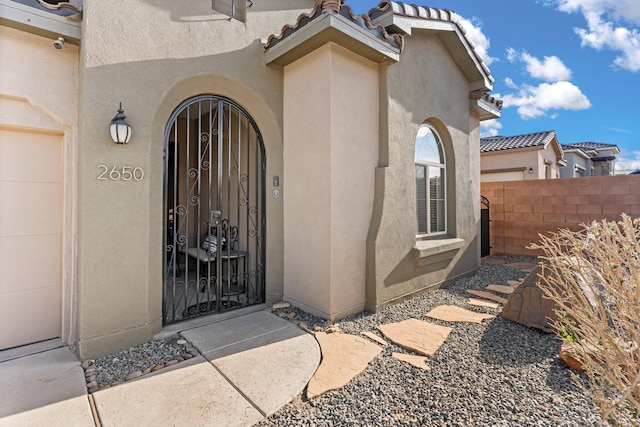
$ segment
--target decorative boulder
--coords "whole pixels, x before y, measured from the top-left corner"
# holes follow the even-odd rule
[[[508,319],[524,325],[528,327],[540,329],[546,332],[554,332],[551,328],[551,322],[557,319],[555,312],[558,308],[557,304],[551,300],[545,297],[538,285],[539,280],[539,276],[542,270],[539,264],[531,271],[520,285],[513,292],[504,306],[502,312],[502,316]]]

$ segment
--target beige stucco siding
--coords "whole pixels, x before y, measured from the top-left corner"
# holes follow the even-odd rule
[[[333,319],[363,310],[365,295],[366,236],[370,220],[374,191],[374,172],[378,151],[378,66],[334,44],[327,44],[285,68],[285,100],[284,155],[285,169],[284,186],[285,284],[284,291],[286,299],[322,317]]]
[[[127,3],[125,13],[111,2],[89,0],[84,3],[82,67],[80,106],[83,145],[80,152],[79,231],[79,353],[86,358],[122,349],[150,338],[161,329],[162,307],[163,154],[164,130],[172,111],[184,100],[200,94],[213,94],[228,97],[246,109],[256,122],[262,133],[266,150],[268,184],[274,175],[282,175],[282,73],[280,69],[264,65],[260,39],[279,31],[283,22],[293,22],[300,13],[311,7],[312,2],[304,0],[283,0],[266,3],[257,1],[249,11],[246,24],[228,19],[211,11],[209,2],[146,1]],[[282,245],[282,200],[268,197],[266,207],[267,226],[266,263],[267,301],[274,301],[282,297],[283,252]],[[116,146],[109,138],[108,125],[120,101],[134,133],[128,146]],[[143,168],[145,178],[138,182],[97,181],[100,164]]]
[[[54,167],[63,174],[56,178],[57,191],[47,192],[49,196],[57,195],[50,206],[61,206],[61,211],[53,212],[45,218],[55,219],[57,230],[63,234],[55,238],[58,252],[56,260],[41,269],[53,272],[51,276],[58,276],[62,300],[58,302],[56,318],[60,319],[56,327],[63,342],[71,343],[75,336],[75,245],[75,199],[77,144],[79,49],[68,43],[64,49],[55,49],[51,39],[6,27],[0,25],[0,118],[0,128],[7,130],[5,143],[32,143],[46,134],[55,141],[55,159],[40,158],[49,167]],[[20,217],[32,227],[38,227],[33,218],[43,214],[38,208],[38,195],[35,200],[27,201],[33,209]],[[12,253],[27,253],[34,248],[12,246]],[[26,159],[27,166],[33,168],[38,164],[37,155],[32,159]],[[2,262],[12,262],[6,257],[0,257],[0,270],[10,271]],[[42,180],[33,175],[34,171],[25,180]],[[14,135],[21,135],[25,137],[24,141],[15,140]],[[25,153],[31,148],[13,147]],[[38,256],[30,254],[31,266]],[[11,204],[10,200],[0,200],[0,204]],[[26,173],[27,168],[21,168],[21,173]],[[51,313],[42,313],[43,319]],[[22,275],[28,273],[21,268]]]
[[[548,144],[546,148],[540,146],[483,153],[481,157],[481,175],[483,182],[487,182],[497,180],[527,180],[544,179],[546,165],[550,168],[551,178],[557,178],[559,173],[558,160],[558,156],[554,149],[552,144]],[[533,173],[528,172],[530,167]]]
[[[477,118],[470,118],[468,97],[469,85],[437,37],[416,30],[412,36],[406,38],[404,51],[399,62],[389,66],[383,73],[388,93],[381,94],[381,98],[388,97],[388,105],[382,104],[381,117],[387,128],[382,131],[388,140],[381,142],[381,161],[377,173],[376,192],[385,196],[377,196],[368,241],[369,250],[367,288],[367,309],[377,310],[393,302],[430,288],[435,287],[452,278],[475,271],[478,261],[476,234],[480,208],[474,202],[479,192],[479,176],[474,168],[479,162],[476,144],[471,143],[472,138],[478,138]],[[447,237],[464,238],[464,247],[458,250],[453,260],[445,266],[431,267],[418,267],[415,260],[416,233],[414,152],[418,127],[425,122],[431,124],[439,134],[443,143],[447,165]]]

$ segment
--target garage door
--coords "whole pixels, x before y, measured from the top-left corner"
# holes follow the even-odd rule
[[[63,140],[61,135],[56,135],[0,128],[0,350],[60,336],[61,326],[62,225],[63,201]]]
[[[524,180],[524,171],[508,171],[510,172],[486,173],[481,173],[481,182],[492,182],[515,181],[519,181]]]

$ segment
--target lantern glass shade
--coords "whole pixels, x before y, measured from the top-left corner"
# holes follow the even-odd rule
[[[125,120],[126,117],[122,108],[121,103],[118,110],[118,114],[112,119],[110,126],[110,132],[112,140],[117,144],[127,144],[131,137],[131,127]]]

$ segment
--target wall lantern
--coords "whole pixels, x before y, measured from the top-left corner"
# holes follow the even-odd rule
[[[127,144],[131,137],[131,127],[125,120],[126,117],[122,108],[121,102],[119,107],[118,112],[111,122],[110,127],[110,133],[113,141],[117,144]]]
[[[532,167],[530,166],[528,170],[529,175],[530,174],[533,174],[534,171]]]

